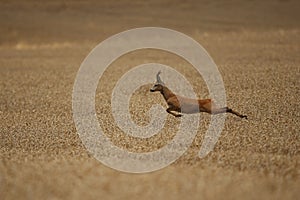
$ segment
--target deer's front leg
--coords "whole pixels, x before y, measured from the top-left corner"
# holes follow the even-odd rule
[[[172,115],[176,117],[180,117],[184,115],[173,113],[175,112],[171,112],[173,111],[172,108],[168,107],[170,108],[166,109],[167,112]]]

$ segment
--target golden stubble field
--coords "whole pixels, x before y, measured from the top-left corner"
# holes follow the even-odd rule
[[[0,199],[261,199],[299,199],[300,171],[299,99],[300,95],[300,26],[299,1],[264,1],[253,1],[125,1],[107,2],[89,1],[53,1],[49,2],[27,1],[0,2],[0,120]],[[196,157],[211,117],[206,114],[201,114],[201,126],[189,150],[178,160],[170,166],[159,171],[138,175],[122,173],[106,167],[93,158],[86,150],[78,137],[72,117],[72,90],[76,74],[82,61],[95,45],[112,35],[131,28],[145,26],[158,26],[175,29],[192,37],[204,46],[218,65],[225,84],[228,105],[248,115],[250,120],[241,120],[234,116],[228,114],[222,134],[213,151],[203,159]],[[113,123],[110,108],[110,97],[112,89],[117,80],[128,70],[137,65],[149,62],[159,62],[173,67],[187,77],[201,98],[209,97],[205,83],[185,61],[171,54],[154,50],[141,50],[121,57],[109,67],[98,86],[96,97],[96,108],[99,120],[108,135],[116,145],[133,151],[140,152],[155,150],[167,144],[174,136],[178,120],[169,116],[163,131],[149,140],[138,140],[121,133]],[[137,123],[146,124],[150,121],[146,113],[153,102],[165,105],[160,95],[148,92],[150,85],[145,85],[135,92],[130,102],[132,117]]]

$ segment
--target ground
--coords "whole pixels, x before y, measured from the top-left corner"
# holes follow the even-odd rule
[[[0,78],[0,199],[261,199],[299,199],[300,171],[300,137],[299,133],[300,63],[300,2],[291,0],[261,1],[256,0],[250,1],[234,0],[228,1],[160,1],[119,1],[113,2],[83,1],[53,1],[49,2],[29,1],[1,2],[0,7]],[[224,129],[213,151],[203,159],[197,158],[210,118],[209,114],[201,114],[201,125],[191,146],[181,158],[171,165],[161,170],[144,174],[130,174],[117,171],[107,167],[99,162],[86,150],[77,133],[72,116],[72,90],[76,75],[82,61],[97,44],[113,34],[132,28],[150,26],[170,28],[186,34],[198,41],[209,53],[217,65],[223,78],[227,96],[227,105],[248,115],[249,120],[242,120],[232,115],[227,115]],[[99,83],[96,96],[96,108],[99,120],[108,135],[116,145],[134,151],[151,151],[163,146],[175,136],[178,119],[169,116],[163,132],[148,140],[137,140],[122,133],[114,126],[110,108],[110,94],[115,83],[127,70],[139,64],[150,62],[160,62],[173,67],[186,76],[193,85],[199,97],[206,99],[209,95],[204,82],[183,59],[171,54],[154,50],[141,50],[121,57],[111,65]],[[161,95],[148,92],[150,85],[145,85],[137,90],[130,101],[131,115],[137,123],[146,124],[150,121],[146,113],[150,104],[159,102],[166,107]]]

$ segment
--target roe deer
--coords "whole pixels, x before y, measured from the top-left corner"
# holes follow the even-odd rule
[[[169,107],[165,110],[170,114],[171,114],[176,117],[180,117],[183,115],[179,113],[182,113],[189,114],[201,112],[205,112],[210,114],[231,113],[238,116],[238,117],[247,119],[247,116],[239,113],[227,107],[219,108],[216,107],[211,99],[192,99],[180,96],[175,94],[168,88],[165,85],[160,78],[160,74],[161,72],[159,71],[156,76],[156,82],[152,88],[151,87],[150,92],[152,92],[159,91],[163,96]],[[178,113],[173,113],[176,112]]]

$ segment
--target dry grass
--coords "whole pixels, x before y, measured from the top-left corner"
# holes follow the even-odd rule
[[[0,199],[185,199],[299,199],[300,171],[299,98],[300,94],[300,36],[299,3],[295,1],[277,1],[263,2],[257,1],[191,2],[147,1],[141,2],[123,1],[116,3],[59,2],[40,3],[35,1],[25,2],[0,3],[0,78]],[[109,169],[94,159],[85,149],[77,135],[72,116],[71,99],[73,83],[80,64],[89,51],[99,42],[114,33],[138,26],[160,26],[177,29],[191,36],[201,43],[215,60],[223,76],[229,105],[249,116],[249,121],[241,120],[233,116],[228,116],[221,136],[213,152],[203,159],[197,158],[197,153],[201,145],[210,117],[205,114],[197,135],[188,151],[172,165],[162,170],[151,173],[139,175],[126,174]],[[96,102],[99,120],[116,145],[138,152],[156,149],[166,144],[174,135],[176,119],[170,117],[164,131],[149,140],[136,140],[121,133],[111,121],[110,104],[111,89],[120,76],[133,66],[147,62],[159,62],[172,66],[184,74],[193,84],[200,97],[205,98],[208,94],[204,84],[187,63],[174,55],[150,50],[146,50],[129,54],[117,60],[108,70],[98,86]],[[146,85],[136,92],[131,100],[131,110],[134,120],[145,125],[149,119],[144,113],[148,110],[151,103],[163,102],[159,94],[149,94]],[[103,119],[99,114],[104,114],[108,117]]]

